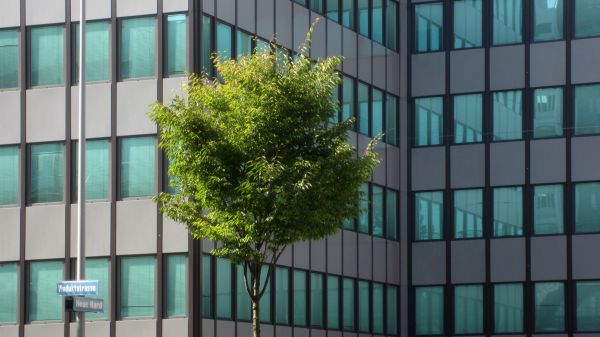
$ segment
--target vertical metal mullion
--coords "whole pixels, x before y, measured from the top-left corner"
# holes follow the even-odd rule
[[[163,331],[163,323],[162,321],[165,316],[165,283],[166,278],[165,257],[163,254],[163,216],[158,205],[156,209],[157,229],[156,256],[157,266],[156,278],[157,284],[155,288],[156,296],[156,319],[157,337],[162,337]],[[157,0],[157,22],[156,26],[157,52],[157,101],[163,102],[163,78],[165,74],[165,65],[166,57],[164,40],[166,39],[167,30],[164,23],[163,4],[163,0]],[[156,146],[156,173],[155,182],[158,192],[162,192],[164,187],[163,177],[164,169],[164,160],[163,151]],[[160,140],[160,129],[157,129],[157,144]]]
[[[29,153],[26,141],[26,98],[28,79],[28,33],[26,25],[26,5],[25,1],[20,1],[19,54],[19,66],[18,70],[19,78],[20,108],[19,115],[20,125],[19,166],[19,213],[20,217],[19,226],[20,239],[19,252],[18,295],[17,305],[18,309],[18,337],[24,337],[24,326],[27,320],[26,313],[26,306],[29,292],[27,291],[28,279],[28,267],[26,263],[26,218],[27,196],[28,161],[27,158]]]
[[[572,74],[571,67],[567,65],[566,70],[566,84],[563,94],[563,104],[564,109],[563,114],[563,127],[565,140],[566,156],[566,182],[564,186],[564,206],[565,208],[564,217],[567,259],[567,278],[565,286],[565,293],[566,297],[565,308],[565,332],[574,332],[576,329],[576,285],[573,279],[573,252],[572,254],[573,244],[572,239],[575,231],[574,212],[575,201],[574,194],[574,185],[572,182],[572,166],[571,149],[574,120],[574,95],[572,83]],[[572,53],[571,47],[574,28],[574,1],[564,1],[564,19],[564,32],[566,55],[566,64],[571,65]]]
[[[63,160],[64,166],[64,176],[63,201],[65,205],[65,237],[64,258],[63,279],[67,280],[71,278],[71,265],[70,261],[71,251],[71,202],[72,198],[71,193],[72,192],[71,185],[72,167],[71,163],[72,159],[71,126],[71,82],[72,78],[71,73],[72,68],[71,65],[72,60],[71,55],[72,30],[71,23],[71,2],[65,1],[65,28],[63,34],[64,42],[63,46],[64,50],[63,59],[63,63],[65,66],[63,70],[65,93],[65,137],[64,156]],[[71,316],[69,312],[63,311],[64,333],[64,337],[70,337],[70,324]],[[79,85],[84,85],[80,82]]]
[[[116,337],[116,321],[118,317],[117,312],[119,307],[118,298],[118,264],[116,252],[116,201],[118,197],[118,157],[117,118],[117,92],[118,70],[118,45],[119,39],[117,14],[116,12],[117,0],[111,0],[111,23],[110,27],[111,31],[110,37],[111,51],[111,74],[110,78],[111,100],[111,130],[110,147],[111,145],[110,186],[109,192],[110,200],[110,262],[110,313],[109,317],[110,321],[110,337]]]

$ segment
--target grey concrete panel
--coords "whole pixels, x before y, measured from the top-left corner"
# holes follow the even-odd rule
[[[493,337],[526,337],[526,335],[490,335]]]
[[[593,137],[580,137],[572,138],[571,160],[572,170],[571,172],[573,181],[577,181],[596,180],[600,179],[600,158],[597,154],[600,146],[600,136]]]
[[[306,328],[294,328],[293,335],[295,337],[309,337],[310,335],[310,330]]]
[[[187,99],[188,96],[186,91],[183,88],[184,85],[187,84],[187,77],[175,77],[171,78],[163,78],[163,101],[166,105],[171,102],[173,98],[177,97]]]
[[[217,11],[217,17],[222,20],[231,24],[235,24],[236,11],[235,10],[235,0],[220,0],[216,1]]]
[[[533,334],[532,337],[568,337],[568,335],[566,334]],[[576,334],[575,334],[574,336],[581,336]]]
[[[325,330],[321,330],[313,328],[312,330],[311,328],[311,332],[310,336],[313,337],[326,337],[327,335],[327,331]]]
[[[317,20],[318,18],[319,22],[315,25],[312,37],[311,48],[311,57],[314,59],[322,58],[326,57],[327,53],[327,48],[326,33],[327,35],[326,26],[326,19],[322,16],[314,12],[310,12],[310,20],[311,24]]]
[[[454,94],[459,93],[482,92],[485,88],[485,53],[484,49],[472,49],[468,50],[455,50],[450,53],[450,92]]]
[[[34,25],[39,25],[53,23],[60,23],[65,21],[65,4],[64,0],[25,0],[26,8],[25,12],[27,26]]]
[[[499,239],[492,239],[490,244],[491,254],[490,258],[491,274],[491,282],[501,282],[524,281],[526,276],[525,271],[525,238],[501,238]]]
[[[110,202],[86,202],[85,222],[86,228],[85,232],[86,252],[86,256],[106,256],[110,255]],[[77,217],[78,213],[76,205],[71,206],[71,252],[77,252]]]
[[[573,334],[573,337],[598,337],[597,334],[593,333],[588,334],[580,333],[578,334]],[[550,336],[552,337],[555,335]]]
[[[220,337],[221,336],[235,336],[235,322],[231,321],[227,321],[217,320],[216,325],[216,331],[215,335]]]
[[[171,0],[167,1],[163,1],[163,12],[165,13],[180,12],[187,11],[188,9],[188,1],[184,0]]]
[[[598,60],[600,57],[600,38],[595,38],[593,39],[583,39],[573,40],[571,44],[571,82],[574,84],[594,82],[600,81],[600,69],[598,66]]]
[[[511,46],[495,47],[490,48],[490,68],[489,72],[490,80],[490,90],[501,90],[519,88],[523,88],[525,84],[525,63],[524,59],[525,55],[525,50],[523,45],[515,45]]]
[[[411,78],[412,92],[412,97],[439,95],[443,95],[445,92],[445,71],[446,67],[445,62],[445,53],[441,52],[439,53],[416,54],[411,56],[411,66],[412,74]]]
[[[275,328],[273,325],[267,324],[261,324],[261,336],[264,337],[274,337],[275,333],[275,331],[274,333]]]
[[[100,1],[96,0],[97,1],[86,1],[86,20],[95,20],[99,19],[110,18],[111,14],[111,2],[104,0]],[[79,21],[79,0],[71,0],[71,21]],[[180,2],[183,0],[172,0],[167,3],[175,3]]]
[[[373,171],[372,182],[376,183],[380,185],[386,185],[386,168],[387,170],[386,145],[380,141],[375,147],[375,151],[380,161],[379,165],[377,165]]]
[[[290,49],[292,48],[292,5],[291,1],[287,0],[275,0],[276,18],[277,18],[276,23],[275,32],[278,43],[283,46]],[[268,20],[273,20],[271,16]]]
[[[19,260],[20,254],[20,208],[16,207],[12,208],[0,208],[0,228],[2,228],[2,235],[0,235],[0,261],[15,261]]]
[[[564,138],[560,139],[532,140],[530,144],[530,180],[532,184],[556,182],[561,182],[566,180],[566,143]]]
[[[26,220],[25,255],[27,260],[43,259],[63,258],[65,253],[65,204],[58,205],[39,205],[26,208]]]
[[[292,336],[292,327],[288,326],[275,325],[275,336],[278,337],[283,337]]]
[[[326,20],[327,26],[327,56],[338,56],[342,55],[342,27],[338,24],[330,20]]]
[[[358,277],[364,279],[372,279],[372,265],[373,261],[372,252],[372,240],[370,235],[358,233]]]
[[[373,266],[373,280],[380,282],[386,282],[386,267],[387,263],[386,258],[386,240],[382,238],[373,237],[372,246],[373,244],[372,268]]]
[[[237,18],[237,23],[239,27],[249,32],[254,33],[255,31],[255,1],[237,1],[237,10],[240,14]]]
[[[458,240],[451,242],[451,281],[453,284],[468,283],[481,283],[485,282],[486,275],[485,246],[485,240]]]
[[[600,235],[592,235],[588,234],[586,235],[576,235],[572,237],[572,269],[573,279],[589,279],[600,278],[600,268],[598,268],[598,256],[600,256]]]
[[[133,200],[117,201],[116,209],[117,217],[116,229],[117,235],[116,249],[118,255],[139,254],[151,254],[156,252],[157,236],[157,225],[156,221],[157,207],[150,199],[143,200]]]
[[[209,253],[214,247],[214,243],[206,239],[202,239],[202,251],[206,253]]]
[[[85,109],[86,119],[86,138],[93,138],[110,137],[111,131],[111,92],[110,83],[99,83],[95,84],[88,84],[86,87],[86,105]],[[72,139],[78,139],[78,129],[79,87],[74,85],[71,89],[71,135]]]
[[[217,337],[215,336],[214,327],[214,321],[210,319],[203,319],[202,322],[202,336],[205,337]]]
[[[214,16],[215,14],[215,2],[217,1],[201,1],[202,11],[206,13]]]
[[[297,268],[305,269],[309,269],[310,265],[310,245],[309,241],[303,241],[293,245],[293,266]]]
[[[562,280],[567,278],[567,263],[566,240],[566,236],[552,236],[548,237],[531,237],[531,278],[534,281],[549,280]]]
[[[538,43],[530,45],[530,83],[531,87],[537,87],[557,85],[564,85],[566,82],[566,48],[565,41],[557,41],[559,42]]]
[[[117,136],[157,133],[157,126],[148,118],[147,114],[150,109],[151,104],[156,101],[157,83],[155,79],[148,80],[117,82]]]
[[[65,137],[66,106],[65,101],[66,96],[64,87],[53,87],[49,88],[42,88],[27,90],[26,95],[26,105],[27,109],[26,116],[26,132],[27,142],[37,142],[63,140]]]
[[[515,142],[511,142],[495,143],[490,145],[490,181],[492,186],[511,185],[520,185],[525,183],[525,153],[524,142],[520,141]]]
[[[273,38],[274,30],[274,22],[273,18],[274,12],[274,0],[256,0],[257,30],[258,35],[269,40]]]
[[[125,0],[118,0],[116,6],[117,16],[120,17],[155,14],[157,11],[157,2],[153,1],[126,0]]]
[[[386,185],[389,187],[397,190],[400,189],[400,151],[398,147],[388,145],[386,151],[386,167],[387,165],[386,174]]]
[[[348,28],[342,27],[342,39],[343,43],[342,45],[343,51],[342,55],[344,56],[343,67],[343,71],[349,75],[356,77],[358,76],[358,67],[357,34]]]
[[[0,2],[0,27],[4,28],[7,27],[18,27],[20,24],[20,0],[5,0]]]
[[[398,95],[400,94],[400,57],[398,53],[392,52],[388,50],[387,53],[386,72],[391,76],[387,76],[387,91],[393,94]]]
[[[357,333],[345,332],[343,332],[343,337],[357,337],[358,335]]]
[[[358,238],[357,237],[358,233],[345,230],[343,232],[343,245],[342,249],[343,253],[343,275],[353,277],[357,277],[358,242]]]
[[[174,221],[170,219],[163,215],[163,252],[168,253],[183,252],[187,252],[188,248],[188,237],[189,237],[187,229],[185,225]]]
[[[2,91],[0,94],[0,106],[2,106],[2,112],[0,115],[0,144],[12,144],[20,142],[20,91]]]
[[[63,323],[50,323],[46,324],[25,324],[24,329],[24,337],[48,337],[52,336],[53,337],[58,336],[56,337],[64,336],[64,332],[65,326]]]
[[[252,337],[252,325],[251,323],[243,322],[239,322],[238,320],[237,325],[237,337]]]
[[[412,244],[412,283],[415,285],[423,285],[444,284],[446,281],[446,242],[416,242]]]
[[[4,325],[0,326],[0,336],[5,337],[18,337],[19,335],[19,326],[17,325]]]
[[[116,322],[116,337],[147,336],[156,336],[156,320],[152,319],[145,320],[124,320]]]
[[[311,250],[310,257],[311,260],[310,269],[316,271],[323,272],[327,272],[326,265],[327,247],[327,240],[325,239],[316,241],[312,241],[310,246]]]
[[[452,188],[460,188],[481,187],[485,185],[485,148],[483,144],[472,144],[468,145],[453,146],[450,148],[451,164],[451,181],[450,183]]]
[[[288,246],[283,252],[278,260],[278,264],[281,265],[291,267],[293,266],[293,248],[292,246]]]
[[[327,238],[327,257],[326,255],[327,263],[327,272],[334,274],[342,274],[342,231],[339,232]]]
[[[412,149],[412,177],[411,177],[413,191],[426,190],[441,189],[445,188],[445,147],[430,147],[428,148],[416,148]]]
[[[341,331],[329,330],[331,331],[327,331],[327,337],[342,337],[342,333]]]
[[[110,322],[106,321],[86,321],[85,326],[85,337],[110,337]],[[76,336],[77,324],[73,322],[69,324],[70,336]],[[166,337],[170,336],[164,335]]]
[[[294,14],[293,23],[293,40],[292,44],[293,50],[298,51],[300,44],[304,43],[305,38],[310,26],[310,20],[309,22],[310,15],[310,11],[306,8],[297,4],[293,4],[293,16]]]
[[[381,89],[385,90],[386,86],[386,61],[387,57],[386,52],[386,48],[377,43],[373,42],[372,45],[372,83]],[[397,76],[393,73],[390,73],[390,76]]]
[[[358,37],[358,78],[363,81],[368,83],[372,83],[372,44],[371,40],[361,35],[357,35]]]

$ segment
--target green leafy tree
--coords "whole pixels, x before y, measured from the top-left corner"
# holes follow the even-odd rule
[[[154,199],[160,203],[162,212],[171,219],[186,224],[193,238],[205,238],[217,243],[212,255],[229,258],[234,264],[243,266],[246,289],[252,302],[253,336],[260,336],[259,300],[267,287],[269,276],[261,281],[261,269],[268,266],[268,275],[272,274],[276,262],[286,247],[298,241],[321,239],[337,232],[341,227],[342,221],[356,216],[359,208],[357,195],[359,186],[368,179],[378,161],[372,142],[361,155],[345,141],[347,132],[354,120],[332,125],[327,122],[339,110],[339,103],[330,95],[342,81],[337,69],[342,58],[332,57],[312,62],[309,57],[311,28],[297,57],[293,60],[272,46],[270,50],[256,50],[254,54],[241,57],[237,61],[215,58],[214,64],[221,80],[209,79],[206,75],[189,77],[186,100],[176,97],[169,105],[155,104],[150,116],[161,128],[160,145],[170,162],[169,174],[178,194],[162,193]]]

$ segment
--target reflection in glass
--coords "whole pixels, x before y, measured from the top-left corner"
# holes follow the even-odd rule
[[[482,114],[483,106],[481,94],[470,94],[466,95],[459,95],[454,97],[454,131],[455,135],[454,140],[456,144],[465,143],[481,142],[483,133],[482,128]]]
[[[493,45],[500,45],[520,43],[522,42],[522,0],[493,0]]]
[[[563,35],[563,0],[535,0],[533,4],[534,17],[533,20],[534,41],[545,41],[562,39]]]
[[[483,236],[483,191],[480,189],[472,189],[468,190],[458,190],[454,191],[454,236],[456,239],[463,238],[475,238]]]
[[[417,287],[415,290],[415,315],[416,335],[440,335],[444,333],[444,288],[441,286],[437,286],[433,287]]]
[[[575,23],[575,37],[587,37],[600,35],[600,20],[597,19],[600,17],[600,7],[597,0],[575,0],[575,15],[574,19]]]
[[[479,285],[464,285],[454,287],[454,318],[455,334],[472,334],[483,333],[483,286]]]
[[[534,116],[533,127],[534,138],[541,138],[562,136],[563,132],[563,92],[562,88],[547,88],[543,89],[535,89],[533,95],[533,112]]]
[[[560,332],[564,331],[565,325],[565,301],[564,284],[561,282],[541,282],[534,284],[535,302],[535,332]]]
[[[551,234],[559,234],[563,233],[564,223],[563,196],[563,185],[541,185],[534,187],[533,205],[534,221],[534,234],[538,235]]]
[[[443,7],[442,3],[430,3],[424,4],[415,5],[415,52],[424,52],[437,51],[442,49],[443,31]]]
[[[522,91],[504,91],[502,92],[493,92],[493,128],[494,140],[513,140],[522,138]]]
[[[600,330],[600,281],[581,281],[576,283],[576,331],[582,332],[591,331],[596,332]]]
[[[429,98],[423,98],[415,99],[415,145],[419,146],[430,145],[438,145],[443,143],[443,97],[431,97]]]
[[[594,182],[596,183],[580,183],[575,185],[575,231],[579,233],[596,232],[600,232],[600,183]]]
[[[523,284],[496,284],[494,287],[494,333],[517,333],[523,331],[524,310],[523,297]]]
[[[506,236],[519,236],[523,235],[523,198],[522,187],[505,187],[501,188],[493,188],[493,236],[497,237]]]
[[[482,0],[458,0],[454,2],[454,49],[480,47],[482,46],[482,20],[483,16],[482,11]]]
[[[575,135],[592,134],[600,133],[600,85],[596,84],[592,85],[577,86],[575,89],[575,110],[574,131]]]
[[[415,240],[440,240],[443,236],[443,192],[420,192],[415,194]]]

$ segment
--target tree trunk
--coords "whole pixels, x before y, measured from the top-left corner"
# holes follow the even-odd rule
[[[259,306],[260,284],[260,274],[257,276],[253,277],[252,288],[253,296],[251,296],[252,302],[252,313],[253,333],[253,337],[260,337],[261,333],[260,326],[260,313]]]

